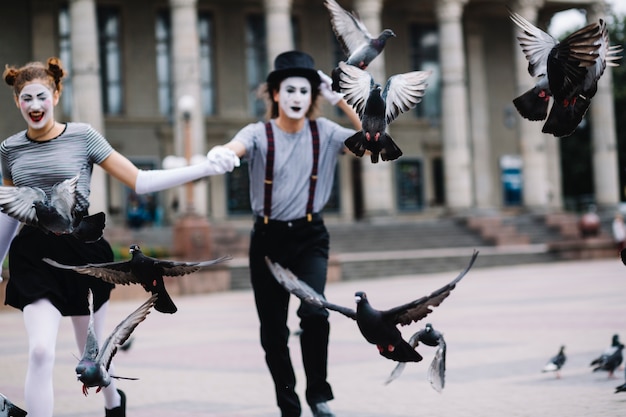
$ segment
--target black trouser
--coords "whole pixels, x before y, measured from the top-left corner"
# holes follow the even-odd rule
[[[262,219],[257,220],[252,231],[249,255],[252,287],[254,291],[256,306],[260,322],[260,333],[261,343],[266,355],[266,362],[275,383],[277,402],[283,417],[298,417],[301,413],[301,405],[295,390],[296,379],[289,353],[288,340],[290,332],[287,325],[288,306],[290,295],[273,277],[264,261],[266,256],[291,271],[322,295],[325,287],[328,260],[329,236],[321,216],[315,215],[309,223],[305,218],[290,222],[280,222],[274,221],[264,224]],[[306,400],[309,405],[333,399],[332,390],[327,381],[327,353],[329,333],[328,311],[302,302],[297,312],[300,319],[301,334],[300,339],[303,364],[306,376]]]

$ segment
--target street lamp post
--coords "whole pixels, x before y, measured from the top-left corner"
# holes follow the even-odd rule
[[[194,182],[185,183],[185,191],[186,209],[182,216],[178,218],[174,225],[173,232],[173,238],[174,252],[179,258],[190,260],[202,260],[211,258],[211,250],[210,225],[206,217],[199,214],[195,211],[194,198],[195,200],[194,186]],[[178,109],[182,117],[182,122],[185,160],[173,164],[176,165],[183,163],[189,166],[194,158],[192,155],[193,142],[192,133],[192,116],[195,105],[195,100],[192,96],[186,95],[181,97],[178,103]]]

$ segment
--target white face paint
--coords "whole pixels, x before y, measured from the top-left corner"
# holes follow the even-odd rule
[[[280,85],[278,103],[280,108],[286,117],[293,119],[300,119],[304,117],[309,109],[312,97],[310,81],[303,77],[290,77],[283,80]]]
[[[18,100],[21,113],[30,128],[37,130],[44,128],[54,116],[54,96],[52,91],[45,85],[38,83],[31,83],[23,87],[19,94]]]

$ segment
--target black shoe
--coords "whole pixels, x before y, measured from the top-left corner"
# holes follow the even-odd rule
[[[312,414],[313,412],[313,417],[335,417],[335,416],[331,411],[327,403],[328,402],[320,402],[311,406]]]
[[[126,412],[126,398],[124,392],[118,389],[117,390],[121,398],[121,401],[120,406],[116,407],[112,409],[106,409],[105,407],[105,417],[126,417],[125,410]]]

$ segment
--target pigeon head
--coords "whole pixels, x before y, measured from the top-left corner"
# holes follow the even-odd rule
[[[387,39],[391,37],[396,37],[396,34],[390,29],[386,29],[379,35],[378,40],[384,45]]]
[[[432,325],[431,323],[427,323],[425,326],[425,331],[428,332],[432,332],[433,328],[432,329]]]
[[[139,246],[135,244],[131,245],[129,248],[130,255],[131,254],[136,253],[134,252],[140,253],[141,251]]]
[[[365,292],[359,291],[355,293],[355,300],[357,304],[361,303],[362,302],[367,301],[367,296]]]
[[[617,346],[621,344],[619,340],[619,336],[618,334],[614,334],[612,338],[612,346]]]

